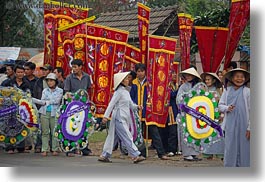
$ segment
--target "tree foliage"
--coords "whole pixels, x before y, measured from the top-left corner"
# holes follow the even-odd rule
[[[43,24],[43,16],[36,8],[35,10],[27,6],[26,2],[18,0],[14,0],[10,1],[1,1],[0,4],[0,46],[7,46],[30,47],[43,47],[43,31],[41,27]],[[32,5],[38,3],[38,1],[31,1],[30,4]]]

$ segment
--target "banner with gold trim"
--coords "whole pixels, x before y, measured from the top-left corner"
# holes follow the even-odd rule
[[[174,59],[177,40],[170,38],[161,36],[157,36],[149,35],[149,51],[147,65],[147,83],[148,81],[147,90],[147,95],[146,120],[146,125],[155,125],[159,127],[165,127],[166,122],[168,114],[168,109],[170,96],[170,92],[169,83],[171,81],[170,74],[172,68],[173,70],[173,61]]]
[[[140,63],[140,49],[131,45],[127,44],[126,47],[125,55],[125,59],[123,69],[123,71],[135,71],[135,65],[138,63]]]
[[[80,19],[84,19],[88,17],[88,8],[81,8],[78,6],[61,2],[54,1],[48,0],[44,0],[44,32],[45,36],[44,43],[44,64],[49,64],[53,66],[53,67],[60,66],[61,66],[64,58],[62,55],[63,55],[63,43],[60,38],[60,34],[58,34],[58,28],[65,26],[76,21]]]
[[[93,69],[92,77],[94,82],[93,91],[91,99],[96,105],[97,109],[96,113],[97,117],[103,117],[104,114],[110,100],[111,96],[113,92],[113,75],[123,69],[123,65],[124,63],[126,46],[128,38],[129,32],[121,30],[94,24],[87,23],[87,44],[90,45],[90,52],[93,58],[88,57],[88,61]]]
[[[89,67],[86,57],[87,53],[87,48],[86,31],[87,29],[86,22],[92,21],[96,18],[94,16],[83,20],[76,21],[76,22],[60,28],[59,27],[58,31],[60,35],[63,47],[58,50],[58,56],[61,55],[59,60],[59,56],[56,63],[60,62],[59,63],[59,65],[57,63],[57,65],[63,68],[65,75],[69,74],[71,70],[71,62],[75,59],[80,59],[82,60],[84,64],[83,69],[86,73],[91,73]]]
[[[230,9],[229,26],[229,31],[228,35],[227,44],[225,55],[225,58],[224,69],[226,69],[232,60],[238,44],[245,29],[248,23],[250,16],[250,0],[232,0],[232,3]]]
[[[141,61],[139,62],[146,63],[147,59],[148,49],[147,51],[148,41],[149,26],[150,16],[150,8],[141,3],[137,3],[138,7],[138,29],[139,35],[140,53]]]
[[[203,71],[204,72],[212,72],[216,73],[223,59],[225,53],[226,43],[228,32],[228,28],[216,27],[195,26],[195,29],[198,45],[200,55]]]
[[[192,28],[194,19],[189,14],[179,13],[178,15],[179,31],[179,35],[181,51],[181,70],[184,70],[189,68],[190,66],[190,41],[192,32]]]

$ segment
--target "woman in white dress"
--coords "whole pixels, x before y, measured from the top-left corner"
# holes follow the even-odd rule
[[[129,92],[126,88],[129,84],[128,75],[131,73],[129,72],[120,73],[114,74],[114,94],[105,112],[102,122],[106,123],[111,114],[111,118],[110,125],[108,135],[105,142],[102,153],[98,159],[98,161],[103,162],[111,162],[110,158],[112,154],[113,148],[117,141],[119,139],[126,148],[129,154],[132,158],[133,163],[137,163],[142,161],[146,159],[141,155],[141,154],[136,146],[133,141],[133,138],[129,130],[129,123],[131,119],[130,109],[142,109],[142,106],[138,106],[132,102]]]

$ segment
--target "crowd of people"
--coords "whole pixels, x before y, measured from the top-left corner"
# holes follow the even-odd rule
[[[97,160],[101,162],[111,162],[112,151],[120,145],[121,151],[127,155],[131,156],[133,163],[137,163],[146,160],[147,156],[146,151],[148,150],[146,144],[140,147],[135,145],[129,129],[130,110],[137,110],[141,121],[142,136],[152,139],[151,148],[155,149],[158,156],[161,160],[169,160],[171,156],[182,155],[185,161],[200,161],[199,152],[184,142],[182,132],[176,120],[179,110],[177,99],[181,94],[190,90],[199,82],[204,82],[208,88],[209,92],[214,92],[218,94],[219,99],[219,111],[223,117],[219,122],[225,134],[224,140],[208,147],[203,152],[202,157],[208,160],[212,160],[215,156],[224,161],[224,167],[245,167],[250,166],[250,121],[249,117],[250,101],[250,90],[248,85],[250,80],[250,75],[248,71],[237,67],[231,63],[231,68],[216,73],[206,72],[200,75],[194,67],[181,71],[177,76],[177,70],[173,71],[171,77],[173,78],[169,84],[170,92],[169,114],[164,129],[155,125],[146,125],[147,88],[146,69],[146,65],[141,63],[135,64],[135,70],[114,74],[114,93],[110,101],[103,118],[98,118],[97,128],[103,124],[109,123],[108,134],[101,154]],[[55,117],[56,110],[59,108],[63,95],[68,92],[75,92],[80,89],[91,90],[92,81],[90,75],[82,71],[83,67],[83,61],[76,59],[71,62],[72,72],[65,79],[64,74],[64,70],[60,67],[53,68],[49,65],[45,65],[40,68],[42,72],[42,76],[38,78],[34,74],[36,65],[31,62],[17,61],[16,65],[8,64],[1,70],[5,73],[0,77],[0,82],[1,86],[17,87],[24,91],[30,92],[38,110],[39,115],[38,119],[41,126],[41,131],[34,140],[28,138],[15,147],[11,145],[5,148],[7,153],[12,154],[17,150],[19,152],[27,152],[34,146],[35,153],[41,153],[42,156],[46,156],[51,152],[54,156],[58,155],[59,149],[58,141],[55,138],[53,133],[56,122]],[[67,152],[66,156],[71,157],[77,154],[88,155],[94,155],[88,144],[82,151],[77,151]],[[123,147],[127,151],[122,151]]]

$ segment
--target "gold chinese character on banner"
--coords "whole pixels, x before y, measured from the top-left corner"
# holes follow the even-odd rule
[[[97,100],[100,102],[104,102],[105,100],[105,95],[104,91],[100,91],[97,96]]]
[[[108,63],[107,60],[102,60],[99,64],[99,69],[104,72],[106,72],[108,67]]]
[[[165,81],[166,77],[163,71],[160,70],[158,73],[158,77],[161,82]]]
[[[157,91],[159,96],[163,96],[164,92],[164,87],[162,86],[158,86]]]
[[[108,78],[105,76],[100,76],[98,80],[98,83],[101,88],[105,88],[108,84]]]

